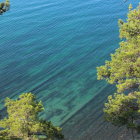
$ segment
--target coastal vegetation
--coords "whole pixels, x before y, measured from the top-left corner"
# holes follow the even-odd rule
[[[132,10],[132,4],[131,6],[130,4],[129,9],[128,17],[126,22],[119,20],[120,34],[120,38],[123,40],[120,42],[120,46],[113,55],[112,53],[111,56],[111,60],[105,62],[105,65],[98,67],[97,70],[98,79],[100,80],[105,79],[108,83],[116,85],[117,91],[114,95],[110,95],[108,98],[108,102],[105,105],[104,111],[106,120],[114,125],[121,126],[125,126],[133,131],[133,130],[137,130],[137,132],[140,132],[140,4],[136,9]]]
[[[9,10],[10,6],[10,4],[9,0],[4,1],[6,2],[1,2],[0,5],[0,15],[1,15],[5,12]]]
[[[44,109],[42,103],[37,101],[35,96],[31,93],[23,93],[25,94],[21,94],[18,99],[14,100],[9,98],[6,98],[5,102],[5,106],[7,110],[7,117],[3,118],[5,119],[0,120],[0,127],[2,128],[0,131],[0,138],[1,140],[4,139],[14,140],[18,139],[27,140],[37,140],[42,138],[49,140],[53,140],[54,138],[63,139],[62,130],[60,127],[56,127],[49,121],[44,120],[39,118],[39,113],[43,111]]]

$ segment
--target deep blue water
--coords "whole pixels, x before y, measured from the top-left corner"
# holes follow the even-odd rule
[[[121,0],[88,0],[84,1],[80,0],[42,0],[44,1],[36,0],[27,0],[21,1],[15,0],[11,0],[11,10],[0,17],[0,33],[1,31],[0,40],[0,96],[1,105],[3,105],[3,101],[6,96],[13,98],[24,92],[32,92],[37,95],[37,98],[43,101],[43,103],[46,108],[45,112],[42,116],[53,121],[53,123],[60,125],[64,122],[96,95],[100,94],[102,89],[107,86],[105,82],[101,81],[97,81],[96,71],[96,67],[104,63],[105,59],[109,59],[109,54],[113,52],[118,46],[119,41],[118,20],[119,18],[125,19],[128,11],[128,4],[134,0],[125,3]],[[134,2],[133,1],[134,7],[138,4],[138,0]]]

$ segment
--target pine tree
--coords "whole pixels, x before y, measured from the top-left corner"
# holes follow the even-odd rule
[[[110,95],[108,98],[108,102],[104,104],[106,105],[105,106],[104,111],[106,120],[110,122],[114,125],[117,126],[121,126],[125,125],[128,128],[136,128],[137,124],[137,120],[139,120],[138,116],[140,116],[140,92],[135,92],[132,94],[127,95],[123,94],[119,94],[115,93],[114,95]]]
[[[111,56],[111,61],[106,61],[104,65],[97,68],[98,74],[98,78],[99,80],[104,79],[106,79],[108,83],[112,84],[116,84],[117,89],[119,93],[124,92],[136,91],[140,91],[140,6],[138,6],[137,9],[131,10],[129,12],[127,22],[123,22],[122,20],[119,20],[120,32],[120,38],[124,39],[123,40],[120,44],[120,46],[113,55],[112,53]]]
[[[1,15],[5,12],[9,10],[10,6],[10,4],[9,0],[4,1],[6,2],[1,2],[0,5],[0,15]]]
[[[19,96],[19,99],[15,100],[14,100],[7,98],[5,101],[5,105],[7,109],[8,117],[7,117],[0,121],[0,127],[2,127],[4,129],[0,131],[1,136],[8,139],[17,139],[17,138],[25,140],[35,140],[39,139],[39,136],[45,136],[46,138],[51,140],[56,137],[59,138],[63,138],[63,136],[61,132],[62,131],[61,128],[53,126],[52,123],[44,120],[40,120],[38,114],[44,110],[42,103],[37,101],[35,97],[32,93],[26,93]]]
[[[134,140],[134,130],[136,130],[139,134],[140,130],[140,92],[133,92],[133,94],[129,94],[127,95],[123,94],[119,94],[115,93],[114,95],[110,95],[108,98],[108,102],[106,104],[105,102],[104,114],[106,121],[111,122],[113,125],[118,126],[126,126],[127,129],[131,129],[132,135]]]
[[[108,97],[108,101],[105,105],[104,111],[106,120],[114,125],[121,126],[125,126],[130,129],[132,130],[132,134],[133,134],[133,130],[137,130],[137,132],[140,132],[140,4],[136,9],[132,10],[132,4],[131,6],[130,4],[129,9],[128,17],[126,22],[119,20],[120,34],[120,38],[123,40],[120,42],[120,46],[113,55],[112,53],[111,56],[111,60],[105,62],[105,65],[98,67],[97,70],[98,79],[100,80],[105,79],[108,83],[113,84],[115,84],[117,88],[117,93]]]

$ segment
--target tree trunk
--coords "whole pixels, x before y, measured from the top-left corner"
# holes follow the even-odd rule
[[[132,135],[132,139],[135,140],[134,134],[134,130],[132,129],[131,131]]]

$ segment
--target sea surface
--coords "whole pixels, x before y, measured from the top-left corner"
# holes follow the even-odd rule
[[[9,11],[0,16],[0,105],[2,110],[5,97],[16,98],[22,93],[29,92],[34,93],[37,97],[38,100],[42,100],[46,112],[41,114],[41,117],[51,121],[56,125],[62,126],[64,128],[64,132],[68,137],[69,140],[82,140],[87,135],[95,134],[92,130],[96,130],[102,127],[101,121],[97,118],[101,118],[102,114],[102,106],[108,95],[116,91],[112,86],[107,85],[106,81],[97,81],[96,67],[102,65],[105,61],[110,59],[110,53],[113,53],[119,45],[119,36],[118,19],[126,19],[129,3],[132,3],[135,8],[139,1],[140,0],[129,0],[125,2],[122,0],[41,0],[11,0],[11,7]],[[91,136],[90,140],[97,140],[100,133],[96,132],[96,139]],[[91,124],[95,122],[98,123],[94,126]],[[101,136],[98,140],[104,140]],[[94,113],[90,115],[90,114],[94,109]],[[91,132],[86,132],[88,128]],[[89,125],[93,127],[90,130]]]

